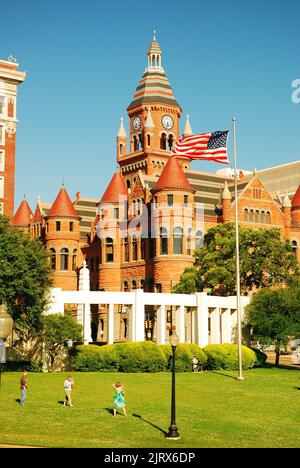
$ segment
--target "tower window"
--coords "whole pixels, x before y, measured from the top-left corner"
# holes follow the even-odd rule
[[[119,208],[114,208],[114,219],[117,220],[119,219]]]
[[[60,270],[68,270],[69,254],[69,250],[66,248],[62,248],[60,252]]]
[[[176,227],[173,232],[173,253],[176,254],[182,254],[183,250],[183,231],[181,227]]]
[[[173,196],[174,195],[170,194],[168,195],[167,196],[167,202],[169,207],[173,206]]]
[[[162,133],[160,141],[160,149],[165,150],[167,149],[167,137],[165,133]]]
[[[120,144],[119,149],[120,147],[120,155],[123,155],[123,144]]]
[[[139,149],[139,141],[137,136],[135,134],[133,137],[133,141],[134,151],[138,151]]]
[[[168,138],[168,146],[170,151],[172,151],[174,144],[174,136],[170,134]]]
[[[69,228],[70,232],[73,232],[74,230],[74,222],[69,222]]]
[[[184,195],[184,206],[187,207],[188,205],[188,195]]]
[[[138,250],[137,239],[134,235],[134,237],[132,237],[132,260],[135,261],[137,260],[138,254]]]
[[[124,241],[124,262],[128,262],[129,260],[129,245],[128,238],[125,238]]]
[[[114,262],[114,250],[113,239],[111,238],[106,238],[106,263],[109,263]]]
[[[51,268],[52,270],[56,270],[56,253],[55,249],[51,248],[53,249],[50,249],[50,250],[51,258],[50,256]]]
[[[76,271],[77,255],[77,251],[76,248],[73,252],[72,259],[72,271]]]
[[[166,228],[164,227],[163,226],[160,230],[160,254],[163,255],[167,255],[168,253],[168,232]]]
[[[144,260],[146,255],[146,240],[145,238],[141,238],[141,259]]]
[[[56,221],[56,231],[60,231],[61,229],[61,222],[60,221]]]
[[[147,136],[147,145],[150,146],[151,140],[151,138],[149,134]]]

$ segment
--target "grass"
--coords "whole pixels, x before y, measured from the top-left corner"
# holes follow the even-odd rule
[[[270,368],[256,369],[245,372],[246,379],[241,382],[235,380],[236,372],[226,371],[178,374],[176,382],[177,398],[177,422],[181,438],[177,441],[166,441],[165,435],[170,423],[170,393],[171,377],[170,373],[144,374],[73,373],[75,384],[73,395],[74,408],[65,408],[61,403],[64,397],[63,386],[65,374],[29,374],[28,379],[29,388],[26,405],[22,407],[17,403],[20,373],[5,373],[2,378],[2,386],[0,392],[0,444],[30,445],[52,447],[105,447],[109,448],[126,447],[174,448],[209,447],[298,447],[300,438],[299,413],[300,386],[299,382],[300,374],[295,370]],[[125,384],[128,417],[121,416],[113,417],[110,412],[113,391],[112,384],[118,379]]]

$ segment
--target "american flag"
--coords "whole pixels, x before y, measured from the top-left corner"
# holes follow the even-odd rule
[[[227,153],[227,143],[228,131],[216,131],[216,132],[187,136],[180,139],[175,143],[171,156],[183,156],[191,159],[215,161],[216,162],[225,164],[229,164]]]

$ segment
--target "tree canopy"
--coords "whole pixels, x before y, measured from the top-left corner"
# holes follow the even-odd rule
[[[253,328],[253,338],[257,340],[262,344],[271,344],[275,345],[276,359],[276,364],[279,364],[280,349],[287,346],[288,342],[292,339],[300,335],[300,288],[281,288],[273,290],[265,288],[253,295],[251,302],[246,308],[245,321]]]
[[[8,310],[14,321],[14,328],[26,334],[32,330],[38,329],[41,325],[41,316],[47,303],[47,297],[46,293],[52,283],[51,276],[51,271],[48,259],[48,254],[42,243],[38,240],[30,240],[27,234],[17,229],[9,223],[6,217],[0,215],[0,300],[7,302]]]
[[[277,285],[291,285],[299,275],[299,267],[296,256],[292,249],[289,241],[281,238],[280,230],[275,228],[254,230],[243,227],[239,227],[240,260],[241,293],[246,294],[250,291],[265,287]],[[204,243],[195,253],[195,262],[193,267],[185,270],[181,277],[180,282],[174,287],[174,292],[181,293],[191,293],[205,290],[214,295],[236,295],[236,268],[235,227],[233,223],[227,223],[218,225],[209,229],[204,237]]]

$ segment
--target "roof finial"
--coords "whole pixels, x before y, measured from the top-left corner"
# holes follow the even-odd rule
[[[153,41],[156,41],[156,26],[154,26],[153,31]]]

